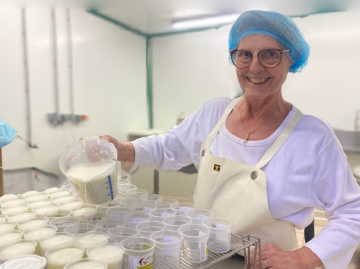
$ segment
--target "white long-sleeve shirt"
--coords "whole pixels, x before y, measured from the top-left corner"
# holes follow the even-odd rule
[[[269,209],[274,219],[287,221],[293,223],[299,229],[303,229],[312,222],[314,208],[325,210],[326,216],[329,221],[318,235],[306,244],[322,261],[327,269],[346,269],[349,262],[357,246],[360,242],[360,190],[353,175],[341,146],[330,126],[324,121],[309,115],[304,115],[289,137],[273,158],[263,169],[267,177],[267,188]],[[170,170],[177,170],[192,163],[197,167],[199,166],[200,152],[201,145],[219,120],[223,112],[232,99],[218,98],[205,103],[198,111],[186,118],[182,124],[173,128],[169,133],[160,135],[145,137],[132,142],[135,148],[135,165],[147,164],[154,165],[159,169]],[[216,156],[252,165],[256,165],[266,151],[285,127],[297,108],[293,105],[292,109],[278,129],[268,138],[258,141],[250,141],[244,146],[243,140],[229,132],[224,123],[210,147],[212,154]]]

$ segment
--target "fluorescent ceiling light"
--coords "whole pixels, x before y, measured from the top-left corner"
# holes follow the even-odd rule
[[[215,26],[232,23],[238,18],[239,14],[233,14],[231,15],[226,15],[210,17],[196,18],[197,19],[186,20],[174,22],[172,26],[175,29],[181,29],[198,28]]]

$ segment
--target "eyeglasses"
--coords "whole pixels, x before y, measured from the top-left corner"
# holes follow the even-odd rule
[[[273,68],[279,65],[281,61],[282,57],[282,53],[287,52],[290,50],[272,49],[266,49],[261,51],[257,54],[259,62],[265,67],[268,68]],[[241,69],[248,67],[251,63],[253,58],[253,54],[251,52],[243,50],[232,50],[228,53],[230,53],[233,64],[237,67]]]

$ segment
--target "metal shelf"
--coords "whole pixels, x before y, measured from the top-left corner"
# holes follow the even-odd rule
[[[254,236],[249,235],[243,236],[231,235],[231,250],[226,253],[219,254],[209,251],[208,255],[208,259],[204,262],[198,263],[194,263],[190,262],[190,258],[187,251],[181,251],[181,258],[180,269],[203,269],[208,268],[224,260],[229,258],[238,253],[245,257],[245,268],[250,269],[250,251],[255,247],[255,251],[251,259],[256,260],[256,256],[260,249],[260,240]],[[171,262],[159,264],[157,261],[157,265],[152,268],[157,269],[172,269],[177,268],[176,265],[171,263]]]

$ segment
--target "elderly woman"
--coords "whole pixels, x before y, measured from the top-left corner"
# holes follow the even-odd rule
[[[263,242],[261,260],[257,262],[256,267],[279,269],[307,269],[323,265],[329,269],[345,269],[360,241],[360,191],[353,176],[342,148],[329,125],[321,119],[308,115],[303,115],[296,106],[282,98],[282,86],[289,72],[300,72],[307,62],[309,54],[309,47],[298,28],[290,18],[274,12],[250,11],[242,14],[233,25],[229,37],[230,56],[240,85],[244,92],[243,97],[237,99],[219,98],[206,102],[197,112],[186,118],[184,122],[166,134],[142,138],[132,142],[120,142],[109,136],[102,137],[115,144],[119,152],[118,159],[123,162],[135,162],[135,165],[154,164],[160,169],[177,170],[192,163],[198,168],[198,180],[194,199],[196,207],[211,210],[215,216],[232,220],[234,234],[255,234]],[[324,210],[329,220],[322,231],[303,247],[298,249],[294,228],[303,229],[312,222],[315,208]]]

